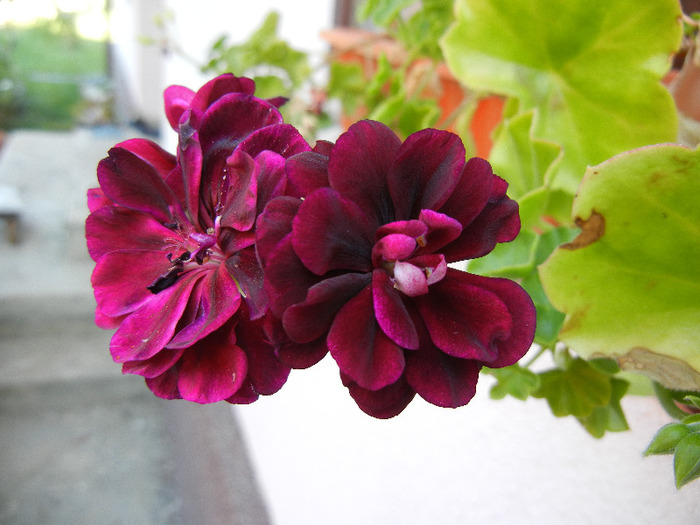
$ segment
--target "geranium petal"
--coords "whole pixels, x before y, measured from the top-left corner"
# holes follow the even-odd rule
[[[327,337],[329,351],[337,363],[341,371],[362,387],[371,390],[377,390],[395,382],[402,374],[405,362],[403,350],[384,334],[375,320],[373,305],[372,287],[368,286],[344,305],[335,317]]]
[[[382,123],[364,120],[354,124],[339,137],[330,155],[328,166],[330,186],[357,204],[375,227],[395,220],[394,211],[387,183],[387,176],[394,157],[401,145],[401,141],[392,130]]]
[[[455,219],[461,223],[463,227],[472,222],[481,212],[486,205],[491,195],[495,178],[490,164],[482,158],[475,157],[468,160],[461,171],[461,176],[449,199],[436,210]]]
[[[220,194],[212,201],[224,204],[221,214],[220,226],[242,231],[250,230],[255,222],[256,214],[257,194],[258,190],[256,172],[256,163],[252,157],[240,149],[236,149],[232,155],[227,159],[225,169],[221,174],[221,180],[211,180],[211,187],[214,192]]]
[[[148,139],[137,138],[124,141],[116,145],[115,147],[123,148],[138,156],[148,164],[153,167],[160,176],[164,179],[176,167],[176,157],[162,148],[160,145]]]
[[[307,290],[320,281],[320,278],[305,267],[294,251],[292,243],[291,235],[287,235],[270,253],[268,263],[264,268],[265,288],[268,297],[270,310],[281,319],[286,309],[294,304],[303,302],[306,298]]]
[[[437,253],[445,246],[452,242],[459,237],[462,231],[462,225],[456,220],[442,213],[436,212],[432,210],[425,209],[420,211],[419,218],[425,224],[428,230],[425,235],[424,241],[425,249],[418,252],[420,253]]]
[[[262,269],[257,260],[254,249],[247,248],[226,259],[225,264],[225,268],[235,281],[241,294],[245,300],[249,310],[251,319],[256,319],[262,316],[267,308],[267,297],[264,286],[264,277]]]
[[[325,334],[338,310],[352,297],[369,284],[371,278],[370,274],[358,273],[349,273],[326,279],[311,287],[304,301],[291,306],[284,312],[283,319],[284,328],[289,337],[296,343],[309,343]]]
[[[189,295],[196,281],[202,275],[197,272],[190,272],[179,278],[176,283],[155,295],[127,317],[124,320],[113,336],[110,345],[110,351],[115,362],[121,363],[148,359],[160,351],[172,337],[179,320],[187,305]]]
[[[191,106],[197,110],[204,111],[220,98],[225,95],[232,93],[240,93],[248,95],[253,95],[255,88],[255,84],[252,79],[245,77],[237,77],[230,73],[225,73],[210,80],[201,87],[192,98],[191,102]]]
[[[237,93],[231,93],[223,96],[209,106],[204,115],[199,130],[199,140],[202,145],[205,158],[209,159],[220,155],[227,158],[238,144],[252,133],[264,127],[283,123],[282,116],[275,107],[264,101],[249,95]],[[247,151],[253,156],[258,152]]]
[[[341,373],[342,384],[347,387],[351,396],[361,410],[373,417],[383,419],[387,419],[395,416],[401,413],[408,405],[415,396],[415,391],[408,384],[403,377],[391,384],[378,390],[373,391],[361,387],[347,376]]]
[[[181,116],[188,109],[195,94],[192,90],[186,87],[178,85],[171,85],[164,90],[164,101],[166,117],[173,130],[177,131]]]
[[[175,365],[185,351],[184,348],[172,350],[165,348],[150,358],[140,361],[129,361],[124,363],[121,371],[125,374],[135,374],[150,378],[154,378],[163,374],[170,368]]]
[[[106,253],[98,260],[92,273],[91,280],[97,304],[103,314],[114,317],[130,313],[155,296],[147,287],[166,272],[170,266],[165,253],[160,251],[124,250]]]
[[[177,172],[182,179],[181,183],[177,187],[183,189],[185,198],[184,204],[192,224],[199,225],[200,223],[199,213],[200,207],[200,190],[203,162],[203,155],[198,134],[188,123],[183,123],[180,127],[178,150],[179,168]],[[205,227],[212,227],[213,223],[206,223]]]
[[[387,181],[395,212],[396,219],[401,220],[416,218],[421,209],[437,209],[445,203],[459,181],[460,174],[465,162],[465,148],[457,135],[442,130],[427,129],[414,133],[407,138],[398,150],[387,176]]]
[[[384,333],[399,346],[409,349],[416,349],[419,344],[417,330],[403,301],[400,294],[395,288],[388,274],[383,269],[376,269],[372,274],[373,307],[376,320]]]
[[[242,385],[238,388],[234,394],[225,399],[226,402],[233,404],[249,404],[255,402],[259,398],[259,394],[255,390],[254,386],[250,380],[246,378]]]
[[[330,270],[341,269],[353,271],[371,271],[371,254],[374,232],[369,221],[360,208],[352,201],[345,198],[336,191],[329,188],[322,188],[313,192],[303,201],[293,222],[292,238],[295,251],[306,267],[317,275],[322,275]]]
[[[92,213],[104,206],[115,204],[108,198],[107,198],[101,188],[91,188],[87,190],[87,196],[88,210]]]
[[[267,339],[263,327],[263,318],[255,321],[242,320],[236,327],[236,337],[238,346],[245,350],[248,362],[248,372],[247,376],[257,394],[270,395],[278,391],[285,383],[290,372],[290,367],[282,363],[275,354],[275,348]]]
[[[269,313],[264,317],[264,330],[268,341],[274,347],[277,357],[286,365],[292,368],[299,369],[307,368],[316,364],[329,352],[325,341],[325,337],[321,337],[311,342],[302,344],[294,343],[287,335],[283,328],[281,320]]]
[[[221,401],[233,395],[243,383],[246,378],[248,367],[245,352],[234,343],[235,339],[231,330],[222,328],[189,347],[182,357],[182,364],[179,371],[178,382],[178,389],[183,399],[200,403],[211,403]]]
[[[284,157],[276,152],[266,150],[255,156],[257,187],[258,185],[256,215],[260,215],[269,201],[279,196],[284,195],[287,181],[285,171],[285,161]]]
[[[505,192],[507,185],[502,179],[498,178],[494,185],[494,191],[489,201],[480,214],[470,223],[464,229],[459,238],[443,251],[448,260],[460,260],[480,257],[491,252],[497,243],[512,241],[520,231],[519,207],[517,202],[506,196]]]
[[[155,167],[127,149],[116,147],[110,149],[108,157],[101,160],[97,169],[97,174],[100,185],[106,196],[116,203],[129,208],[151,214],[158,220],[165,224],[175,222],[173,214],[180,206],[175,195],[158,172]]]
[[[391,233],[381,238],[373,247],[371,256],[373,265],[377,268],[386,262],[391,262],[408,258],[412,255],[418,245],[415,237],[397,233]]]
[[[97,260],[106,253],[113,251],[126,250],[137,250],[160,251],[166,253],[169,247],[174,247],[177,234],[170,229],[164,226],[151,215],[117,206],[104,206],[91,214],[86,221],[86,236],[88,251],[93,260]]]
[[[497,295],[506,306],[512,318],[512,326],[508,337],[504,339],[496,339],[495,343],[498,349],[498,354],[495,359],[484,364],[491,368],[498,368],[515,364],[526,354],[532,345],[534,339],[536,326],[536,310],[531,298],[525,290],[517,283],[508,279],[474,276],[479,286]]]
[[[500,297],[487,288],[482,287],[483,280],[469,273],[449,268],[444,279],[430,286],[429,293],[412,299],[418,310],[435,345],[447,354],[465,359],[470,359],[487,363],[498,357],[497,341],[508,339],[512,325],[512,315]]]
[[[172,400],[182,398],[179,392],[178,385],[179,367],[179,363],[175,366],[170,368],[160,375],[152,378],[145,378],[145,382],[149,389],[159,398]]]
[[[444,353],[428,344],[415,351],[407,353],[405,377],[410,386],[425,400],[440,407],[453,408],[465,405],[472,399],[475,394],[481,364],[473,360],[455,358]]]
[[[254,157],[267,150],[277,153],[285,158],[292,156],[299,153],[311,150],[311,147],[295,127],[289,124],[278,123],[280,124],[271,124],[251,132],[240,142],[239,148]]]
[[[205,276],[198,280],[191,292],[188,302],[188,312],[182,316],[183,321],[187,317],[186,325],[181,322],[176,333],[168,343],[168,348],[187,348],[220,327],[236,313],[241,303],[241,297],[235,281],[223,265],[218,265],[215,270],[206,272]]]
[[[408,296],[413,297],[428,293],[428,284],[426,274],[419,268],[410,263],[400,261],[395,263],[394,270],[395,288],[402,293]]]
[[[266,206],[262,214],[258,217],[256,227],[256,236],[255,241],[257,254],[263,266],[265,266],[268,255],[282,239],[292,231],[292,221],[302,202],[300,199],[289,197],[279,197],[270,201]]]
[[[303,197],[309,194],[318,188],[328,186],[328,157],[313,151],[307,151],[291,156],[287,160],[285,169],[288,177],[286,194],[295,197]]]

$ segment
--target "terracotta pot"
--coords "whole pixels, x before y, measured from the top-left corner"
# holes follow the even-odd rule
[[[375,73],[379,57],[385,55],[389,62],[398,66],[406,60],[406,53],[401,44],[389,36],[355,28],[337,28],[321,33],[321,37],[331,46],[332,60],[341,62],[361,64],[366,79],[371,78]],[[421,96],[437,99],[441,112],[437,127],[454,131],[453,125],[445,125],[447,120],[462,103],[467,92],[452,75],[445,64],[438,64],[435,77],[421,92]],[[479,100],[470,125],[470,129],[477,156],[487,158],[492,146],[491,135],[494,129],[501,120],[504,102],[501,97],[490,96]],[[411,64],[408,69],[407,78],[421,78],[420,74],[434,65],[427,59],[420,59]],[[351,115],[343,115],[342,124],[346,129],[354,122],[366,116],[366,111],[360,109]]]

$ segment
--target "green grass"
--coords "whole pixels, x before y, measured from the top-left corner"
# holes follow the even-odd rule
[[[81,81],[104,78],[106,74],[106,43],[82,39],[69,30],[44,22],[28,28],[0,28],[0,79],[5,78],[12,80],[12,90],[0,91],[0,128],[68,129],[74,126],[82,101],[80,90]]]

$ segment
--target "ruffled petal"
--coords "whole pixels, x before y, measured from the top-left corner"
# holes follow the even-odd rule
[[[330,155],[328,166],[330,186],[357,204],[375,227],[395,220],[395,214],[387,182],[387,176],[394,157],[401,145],[401,141],[392,130],[382,123],[365,120],[354,124],[343,134],[339,137]]]
[[[348,273],[339,276],[326,279],[311,287],[304,301],[291,306],[284,312],[283,321],[284,328],[291,340],[297,343],[309,343],[325,334],[339,309],[351,298],[370,283],[371,278],[370,274]]]
[[[104,206],[91,214],[86,220],[86,236],[88,251],[93,260],[97,260],[108,252],[126,250],[159,251],[165,253],[176,246],[175,240],[180,236],[171,229],[164,226],[151,215],[121,207],[113,206]]]
[[[245,381],[248,369],[247,359],[244,351],[235,344],[235,337],[230,329],[222,328],[196,343],[187,349],[183,356],[178,378],[178,390],[183,399],[200,403],[212,403],[224,400],[234,394]]]
[[[188,109],[195,94],[192,90],[186,87],[177,85],[171,85],[164,90],[164,101],[166,117],[173,130],[177,131],[181,116]]]
[[[154,295],[147,287],[167,271],[170,265],[165,253],[160,251],[125,250],[106,253],[98,260],[92,273],[91,280],[97,304],[103,314],[112,317],[122,316],[135,310],[145,303],[153,299]]]
[[[319,188],[328,186],[328,157],[313,151],[309,151],[294,155],[287,159],[286,165],[287,183],[286,195],[298,197],[304,197]]]
[[[458,136],[450,132],[432,129],[425,129],[410,135],[398,150],[391,166],[386,175],[387,181],[397,220],[404,220],[417,217],[421,209],[437,209],[444,204],[451,194],[459,181],[460,174],[465,162],[465,149]]]
[[[378,390],[373,391],[361,387],[346,375],[341,373],[341,378],[343,385],[347,387],[351,396],[361,410],[371,416],[381,419],[387,419],[395,416],[399,414],[405,409],[415,396],[415,391],[408,384],[403,377],[393,383]]]
[[[287,235],[270,253],[268,261],[264,269],[265,282],[264,286],[269,300],[269,307],[275,316],[281,319],[286,309],[294,304],[304,302],[309,289],[322,279],[308,270],[301,261],[293,249],[291,235]]]
[[[264,320],[260,319],[256,321],[240,321],[236,328],[237,345],[245,351],[248,362],[248,378],[255,392],[262,395],[270,395],[278,391],[285,383],[290,372],[290,367],[282,363],[275,354],[275,347],[268,341],[264,331]]]
[[[185,309],[192,289],[201,273],[191,272],[184,275],[174,284],[155,295],[127,317],[126,317],[110,341],[110,351],[115,362],[121,363],[148,359],[165,347],[173,335],[179,320]]]
[[[330,188],[321,188],[308,196],[303,202],[293,222],[292,238],[295,251],[306,267],[317,275],[322,275],[331,270],[341,269],[352,271],[372,271],[371,256],[374,231],[368,219],[357,205]]]
[[[226,160],[226,165],[219,180],[212,180],[210,187],[213,192],[217,194],[212,200],[213,202],[223,204],[221,212],[220,226],[242,231],[250,230],[254,225],[257,213],[256,209],[258,188],[257,184],[256,163],[252,157],[240,149],[236,149],[232,155]]]
[[[92,188],[87,190],[87,196],[88,210],[92,213],[104,206],[115,204],[108,198],[107,198],[101,188]]]
[[[255,243],[257,253],[262,265],[265,266],[269,254],[285,236],[291,233],[292,229],[292,222],[302,202],[300,199],[291,197],[279,197],[269,202],[266,206],[262,214],[257,218]]]
[[[116,203],[131,209],[148,213],[164,224],[168,224],[177,222],[174,214],[180,209],[180,204],[172,191],[155,167],[127,149],[116,147],[110,150],[108,157],[100,161],[97,170],[98,179],[101,187],[107,197]]]
[[[423,239],[424,249],[419,251],[419,253],[436,253],[459,237],[462,231],[462,225],[456,220],[444,214],[426,209],[421,211],[419,217],[421,222],[425,224],[428,230]]]
[[[221,97],[208,108],[204,115],[199,131],[199,140],[202,145],[205,158],[209,159],[220,156],[227,158],[242,140],[261,128],[283,123],[282,117],[278,110],[270,104],[253,96],[239,93],[230,93]],[[246,150],[254,157],[259,151]]]
[[[383,237],[373,246],[371,258],[373,266],[378,267],[387,262],[392,262],[409,258],[414,252],[418,244],[416,238],[399,233],[392,233]]]
[[[240,93],[248,95],[253,95],[255,88],[255,84],[252,79],[245,77],[237,77],[230,73],[225,73],[214,78],[203,85],[193,96],[190,105],[197,110],[204,111],[223,96],[233,93]]]
[[[131,361],[123,363],[122,370],[124,374],[134,374],[143,376],[147,378],[154,378],[163,374],[177,363],[180,358],[186,349],[182,348],[180,349],[163,349],[151,358],[140,361]]]
[[[178,362],[175,366],[170,368],[160,375],[152,378],[146,377],[145,382],[149,389],[159,398],[172,400],[175,399],[182,399],[178,387],[178,380],[180,363]]]
[[[376,320],[384,333],[399,346],[408,349],[416,349],[419,343],[417,331],[412,319],[399,293],[387,273],[381,269],[377,269],[372,274],[373,306]]]
[[[248,134],[240,143],[239,148],[254,157],[267,150],[277,153],[285,158],[287,158],[296,154],[311,150],[310,146],[296,128],[289,124],[284,124],[280,123],[275,125],[268,125],[255,130]]]
[[[176,333],[168,343],[168,348],[187,348],[220,327],[235,315],[241,303],[241,297],[235,281],[223,265],[218,265],[215,270],[206,271],[205,276],[198,280],[191,292],[189,297],[187,311],[183,313]]]
[[[276,356],[286,365],[292,368],[299,369],[304,369],[314,365],[323,359],[328,352],[325,337],[320,337],[312,342],[300,344],[293,342],[287,335],[282,325],[281,321],[269,312],[264,318],[264,329],[267,340],[274,348]]]
[[[258,263],[254,250],[251,248],[247,248],[226,259],[225,264],[226,269],[236,284],[247,305],[251,319],[256,319],[264,315],[267,308],[268,301],[264,286],[264,275],[262,269]],[[238,290],[234,293],[238,294]]]
[[[481,364],[475,361],[453,357],[446,354],[429,344],[422,346],[419,350],[407,353],[405,377],[410,386],[424,399],[430,403],[441,407],[454,408],[465,405],[472,399],[475,394]]]
[[[162,178],[166,179],[168,175],[176,166],[176,157],[162,148],[161,146],[151,140],[139,138],[124,141],[114,146],[125,149],[140,157],[146,163],[153,167]]]
[[[450,268],[442,281],[431,285],[429,293],[412,299],[422,318],[434,344],[445,353],[456,357],[488,363],[498,358],[498,347],[497,342],[508,338],[513,325],[513,320],[511,314],[501,298],[489,289],[482,286],[483,278]]]
[[[497,295],[507,308],[512,318],[512,325],[508,338],[494,340],[498,350],[497,358],[483,364],[491,368],[498,368],[512,365],[519,361],[530,349],[534,340],[536,325],[536,310],[531,298],[525,290],[517,283],[508,279],[475,276],[479,286]]]
[[[363,388],[377,390],[397,381],[403,372],[405,360],[403,350],[386,336],[377,323],[374,317],[372,287],[368,286],[344,305],[335,317],[327,337],[328,349],[342,372]]]
[[[520,221],[517,202],[506,196],[507,183],[492,173],[490,165],[482,159],[474,158],[467,163],[459,186],[453,193],[450,199],[439,211],[459,221],[463,226],[462,235],[441,250],[449,263],[479,257],[491,252],[497,243],[513,240],[520,231]]]

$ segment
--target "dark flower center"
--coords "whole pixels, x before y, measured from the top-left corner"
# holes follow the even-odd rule
[[[176,258],[172,252],[166,254],[167,260],[170,264],[169,268],[151,284],[146,288],[154,294],[158,293],[173,285],[184,272],[192,268],[200,267],[214,258],[215,260],[223,258],[220,252],[216,246],[216,239],[212,232],[204,233],[195,232],[190,234],[186,241],[183,244],[182,251]]]

